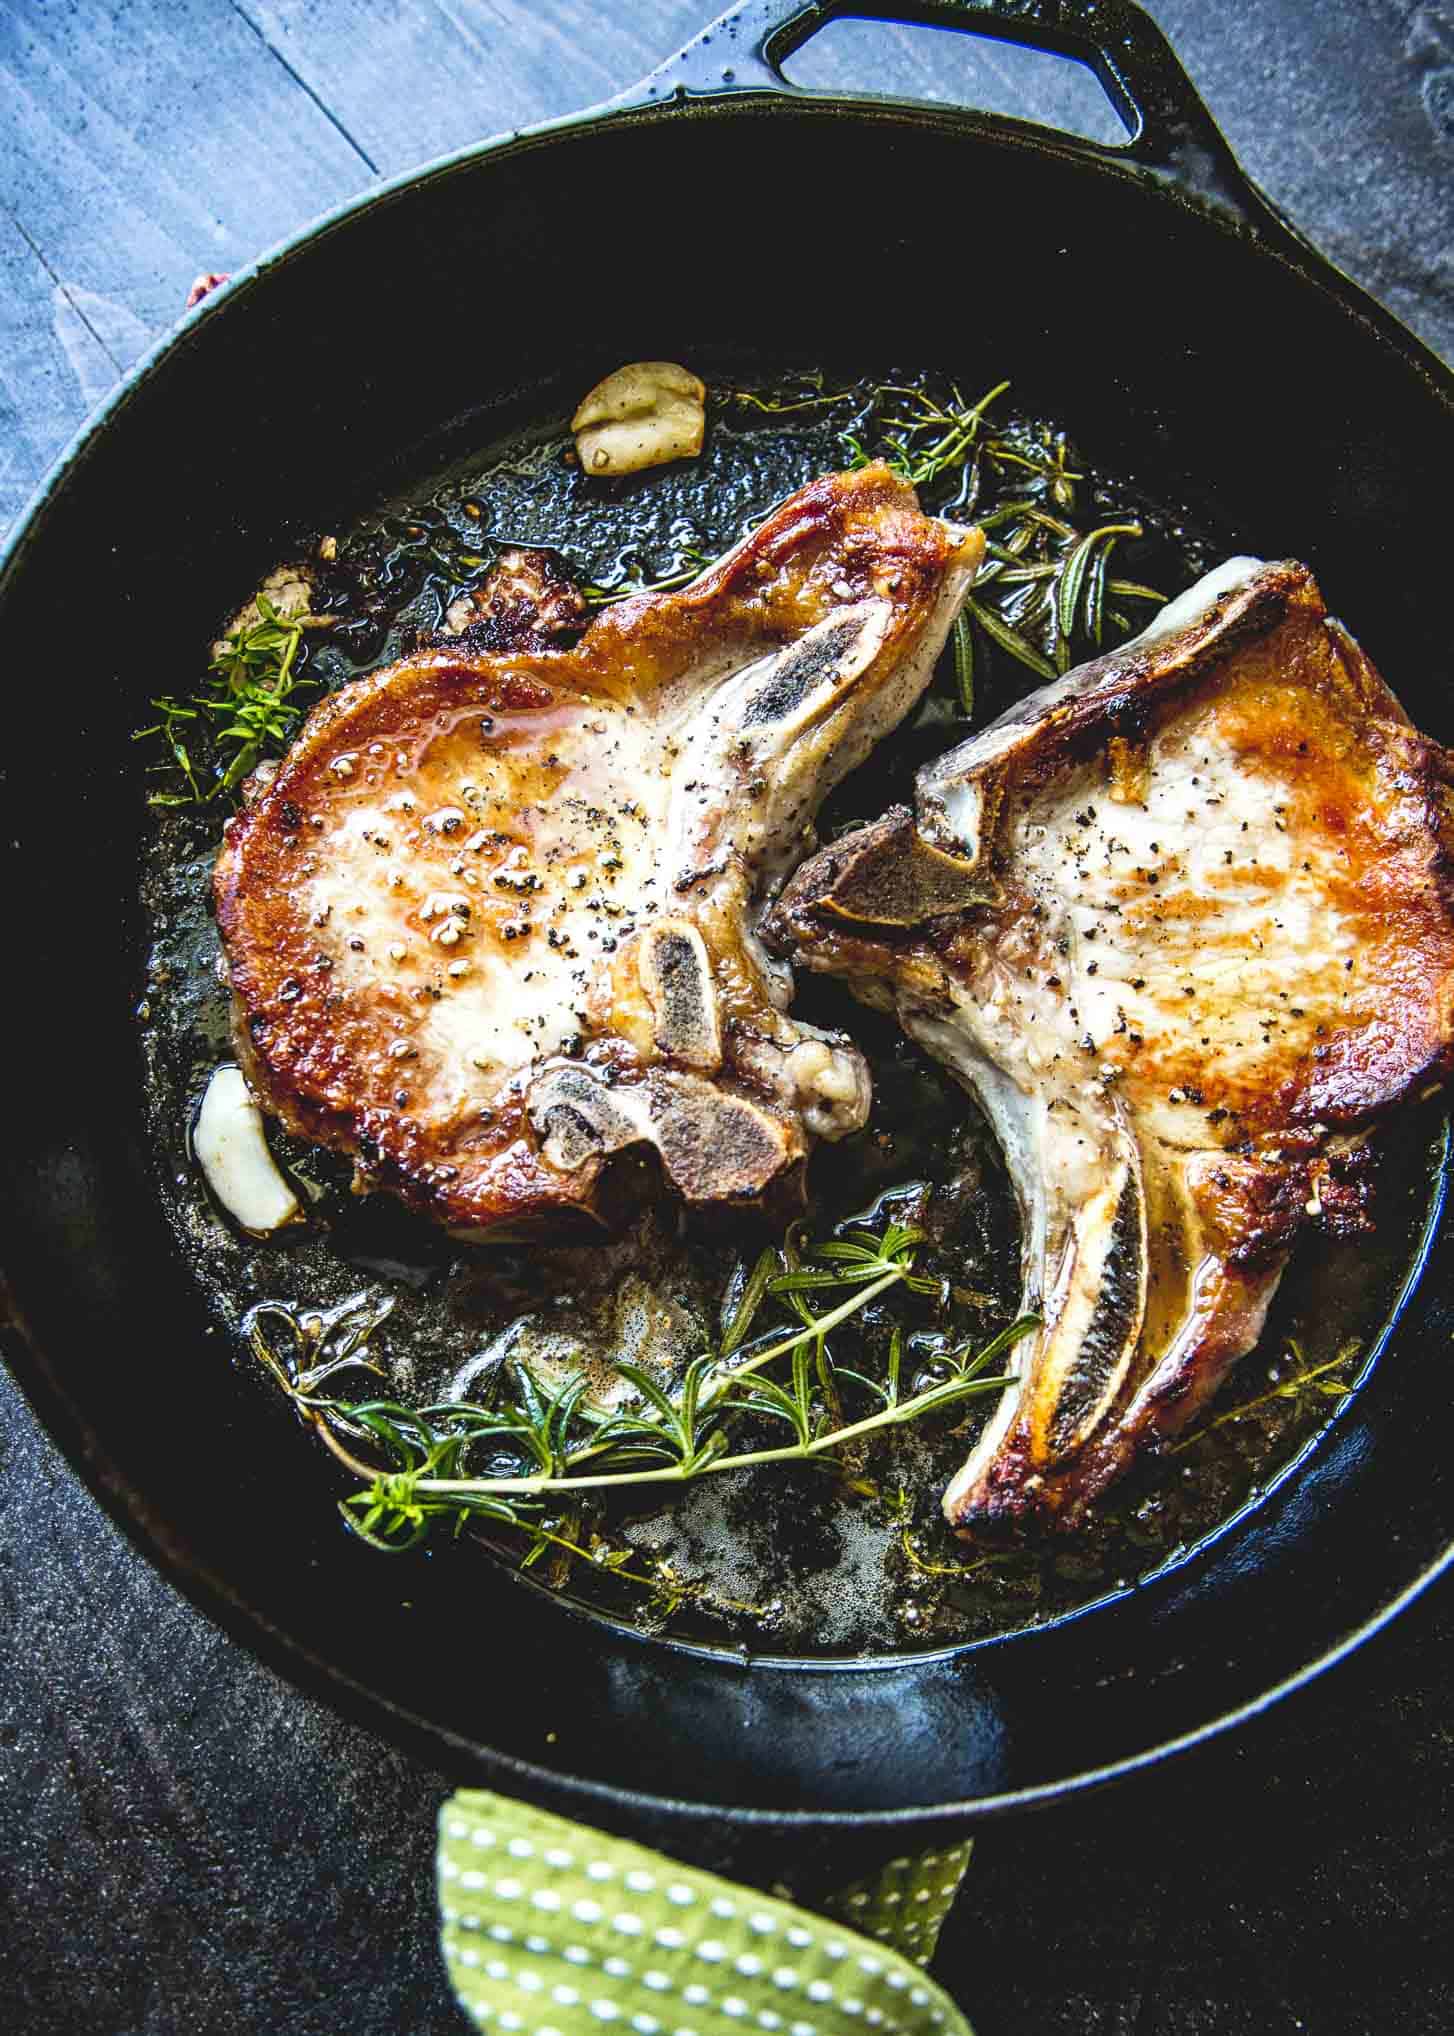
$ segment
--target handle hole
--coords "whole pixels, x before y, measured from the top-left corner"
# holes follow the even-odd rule
[[[791,83],[811,90],[841,94],[868,91],[889,97],[953,104],[1026,119],[1099,143],[1124,143],[1128,130],[1092,70],[1077,59],[1028,48],[958,28],[895,24],[849,17],[828,22],[783,62],[782,71]]]

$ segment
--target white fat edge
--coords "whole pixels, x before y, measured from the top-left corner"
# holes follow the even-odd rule
[[[700,867],[708,878],[730,869],[735,884],[742,864],[751,871],[752,892],[741,917],[739,938],[773,1008],[785,1013],[795,993],[790,963],[768,952],[760,937],[761,920],[805,850],[800,830],[785,830],[775,804],[781,795],[783,766],[798,743],[812,738],[812,724],[822,718],[824,703],[833,704],[842,678],[818,687],[787,724],[777,720],[743,734],[745,710],[775,666],[813,636],[840,623],[846,615],[863,614],[867,626],[853,654],[853,676],[877,657],[892,616],[887,600],[844,604],[784,645],[740,663],[723,660],[703,691],[685,700],[667,725],[672,740],[695,733],[696,742],[682,742],[670,769],[670,796],[657,866],[670,886],[684,870]],[[743,743],[750,744],[754,768],[767,775],[770,789],[766,802],[744,806],[740,787]],[[806,801],[816,812],[822,794]]]
[[[297,1195],[275,1163],[266,1142],[261,1111],[248,1090],[240,1068],[226,1063],[211,1076],[192,1133],[192,1150],[213,1195],[238,1225],[255,1236],[265,1236],[301,1219],[302,1209]]]
[[[997,720],[921,774],[919,824],[926,839],[940,848],[957,849],[972,859],[980,855],[983,807],[979,776],[1024,739],[1029,728],[1078,687],[1084,667],[1080,666],[1009,707]],[[1222,597],[1249,584],[1267,562],[1249,555],[1240,555],[1224,561],[1161,609],[1148,626],[1113,655],[1149,646],[1195,625]]]
[[[984,812],[982,777],[995,762],[1022,743],[1032,718],[1053,705],[1075,674],[1069,674],[1016,703],[983,730],[920,771],[916,784],[916,827],[925,841],[943,851],[962,855],[972,863],[981,856]]]
[[[933,796],[933,819],[942,823],[953,845],[972,860],[978,860],[981,848],[980,831],[983,814],[983,798],[978,779],[965,778],[950,783]],[[943,848],[945,841],[938,825],[929,830],[934,844]]]
[[[974,539],[982,539],[983,534],[977,526],[966,526],[940,519],[931,519],[955,549],[955,555],[946,567],[933,612],[924,632],[924,639],[936,638],[929,661],[931,671],[984,563],[986,553],[981,545],[972,559],[967,555]]]
[[[983,551],[972,563],[965,555],[965,547],[978,530],[940,520],[940,526],[960,551],[947,571],[932,615],[908,664],[912,681],[903,712],[907,715],[929,684],[935,666],[983,564]],[[936,846],[962,848],[971,858],[978,854],[978,835],[982,804],[976,785],[955,777],[946,787],[933,786],[922,819],[924,837]],[[984,736],[978,736],[960,750],[979,749]]]
[[[917,642],[883,693],[892,696],[898,711],[863,729],[861,740],[840,742],[822,759],[814,810],[878,740],[901,722],[927,688],[939,656],[968,593],[981,559],[969,561],[963,554],[975,531],[963,526],[941,522],[941,527],[958,548],[958,555],[947,570],[932,613]],[[777,1010],[787,1011],[795,989],[790,963],[768,953],[758,934],[765,912],[805,853],[803,840],[796,833],[780,842],[770,854],[753,857],[758,871],[754,908],[744,920],[743,940]],[[845,614],[878,607],[880,625],[869,654],[858,658],[854,674],[877,658],[893,612],[891,602],[852,603],[833,611],[818,628],[833,626]],[[732,693],[739,702],[757,683],[762,669],[784,655],[781,649],[738,674]],[[803,719],[818,720],[823,704],[816,696],[811,711],[778,737],[777,750],[789,749],[803,734]],[[675,802],[670,822],[674,848],[682,827]],[[838,703],[830,691],[830,711]],[[850,691],[839,682],[834,692]]]
[[[1242,589],[1264,568],[1266,560],[1248,555],[1236,555],[1211,570],[1182,593],[1164,605],[1144,630],[1121,647],[1123,651],[1147,646],[1195,625],[1224,595]]]
[[[783,645],[736,668],[728,661],[718,670],[709,717],[702,714],[703,694],[698,686],[688,705],[693,721],[714,731],[690,756],[691,798],[674,782],[667,829],[667,866],[688,862],[705,820],[731,811],[739,795],[742,740],[750,740],[757,769],[767,774],[771,789],[767,809],[731,831],[732,844],[754,869],[756,909],[746,918],[746,941],[779,1009],[785,1009],[792,996],[792,976],[785,964],[767,955],[756,935],[760,918],[804,853],[801,833],[785,831],[775,803],[784,764],[852,695],[855,681],[878,660],[893,620],[895,603],[884,595],[832,607],[821,621]],[[923,693],[984,555],[965,556],[977,530],[941,521],[939,525],[957,552],[946,569],[932,611],[915,644],[879,690],[883,713],[865,716],[832,745],[820,741],[810,802],[815,809],[879,739],[902,720]],[[785,720],[775,720],[743,737],[741,719],[771,669],[815,636],[839,626],[848,617],[861,617],[864,627],[847,660]],[[718,795],[703,805],[700,796],[704,786]]]
[[[948,1019],[906,1002],[900,1004],[898,1014],[905,1030],[966,1087],[980,1104],[1001,1147],[1021,1214],[1024,1306],[1038,1306],[1043,1292],[1047,1243],[1047,1205],[1041,1160],[1046,1132],[1046,1096],[1039,1088],[1027,1091],[988,1055],[973,1037],[966,1013]]]

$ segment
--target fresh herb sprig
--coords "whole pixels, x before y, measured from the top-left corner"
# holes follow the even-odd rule
[[[839,435],[850,467],[860,467],[880,458],[916,489],[934,486],[946,476],[958,478],[951,500],[941,505],[947,511],[969,511],[979,490],[981,461],[987,451],[992,458],[1002,441],[986,437],[986,417],[991,406],[1009,389],[1009,381],[1001,381],[973,403],[967,403],[956,386],[945,401],[937,398],[926,388],[893,384],[877,385],[872,393],[873,433],[847,426]]]
[[[681,546],[672,564],[660,575],[648,578],[639,561],[624,568],[617,576],[602,582],[586,582],[579,590],[591,607],[611,605],[638,595],[668,591],[691,583],[718,560],[693,546]]]
[[[264,756],[284,749],[302,712],[300,697],[317,683],[298,666],[307,618],[301,614],[283,615],[265,594],[256,598],[258,620],[233,632],[218,649],[210,665],[211,684],[188,699],[166,696],[152,700],[160,720],[135,732],[134,740],[159,739],[166,754],[154,769],[180,776],[181,785],[152,793],[149,803],[163,808],[199,804],[233,793]],[[198,734],[209,744],[211,770],[194,751]]]
[[[355,1338],[346,1357],[304,1367],[271,1347],[271,1321],[253,1319],[253,1347],[340,1461],[361,1480],[361,1488],[341,1503],[343,1518],[371,1544],[392,1552],[415,1546],[443,1522],[458,1532],[473,1521],[523,1532],[530,1561],[547,1545],[564,1546],[557,1509],[576,1495],[600,1497],[628,1488],[683,1484],[707,1475],[782,1462],[839,1464],[838,1453],[872,1435],[1005,1386],[1007,1377],[988,1368],[1035,1324],[1023,1318],[976,1351],[961,1349],[939,1359],[937,1373],[904,1392],[901,1379],[902,1342],[895,1333],[881,1379],[833,1362],[829,1334],[897,1284],[930,1293],[940,1284],[914,1269],[923,1233],[893,1224],[880,1236],[860,1231],[800,1250],[791,1234],[780,1251],[763,1254],[750,1274],[718,1347],[694,1359],[674,1389],[643,1367],[621,1360],[614,1368],[636,1395],[627,1407],[609,1412],[591,1404],[587,1378],[575,1373],[550,1390],[524,1362],[505,1367],[493,1404],[452,1401],[412,1408],[388,1399],[349,1401],[319,1397],[315,1388],[344,1361],[366,1361],[365,1344]],[[750,1334],[756,1313],[773,1296],[798,1318],[788,1333]],[[747,1421],[788,1433],[780,1440],[734,1449],[736,1431]],[[786,1356],[791,1368],[783,1381],[763,1376],[766,1365]],[[845,1388],[868,1409],[849,1419],[842,1409]],[[820,1311],[810,1296],[832,1301]]]
[[[394,1459],[388,1471],[377,1471],[347,1455],[348,1466],[369,1479],[364,1489],[343,1502],[344,1518],[374,1544],[391,1550],[415,1546],[437,1521],[450,1521],[458,1529],[474,1517],[521,1529],[534,1539],[542,1524],[531,1508],[564,1495],[682,1484],[705,1476],[776,1463],[812,1463],[882,1430],[920,1419],[975,1395],[1002,1390],[1009,1378],[985,1369],[1034,1323],[1017,1323],[979,1350],[947,1359],[945,1377],[906,1397],[874,1383],[881,1404],[856,1421],[835,1422],[819,1395],[812,1356],[803,1340],[794,1349],[790,1378],[784,1385],[763,1377],[730,1381],[715,1395],[702,1391],[716,1357],[695,1359],[675,1400],[639,1367],[621,1365],[619,1369],[642,1394],[643,1407],[594,1430],[588,1450],[570,1448],[584,1382],[577,1377],[546,1399],[525,1365],[511,1367],[520,1402],[490,1409],[457,1402],[412,1411],[389,1401],[336,1405],[330,1410],[368,1431]],[[461,1459],[479,1443],[515,1445],[527,1459],[518,1473],[472,1476]],[[789,1439],[775,1445],[734,1450],[727,1443],[728,1420],[750,1415],[786,1428]],[[611,1467],[579,1471],[574,1466],[597,1450]]]
[[[1298,1342],[1289,1338],[1288,1350],[1298,1370],[1254,1398],[1240,1402],[1209,1419],[1189,1434],[1170,1444],[1165,1453],[1175,1454],[1189,1449],[1213,1432],[1229,1424],[1235,1424],[1279,1401],[1299,1402],[1305,1398],[1325,1397],[1341,1402],[1350,1396],[1353,1389],[1346,1378],[1347,1369],[1358,1356],[1362,1347],[1356,1338],[1346,1341],[1332,1358],[1309,1368]]]
[[[1032,424],[997,425],[992,413],[1011,385],[1003,380],[970,402],[953,383],[940,395],[927,384],[861,383],[831,391],[817,373],[777,395],[738,389],[723,392],[729,404],[770,416],[839,408],[846,414],[836,437],[844,465],[852,470],[879,459],[921,492],[938,514],[977,520],[989,539],[987,557],[951,638],[956,691],[965,717],[973,712],[977,668],[986,655],[1002,652],[1044,683],[1067,672],[1078,657],[1093,655],[1132,633],[1140,604],[1158,608],[1166,598],[1159,590],[1110,571],[1116,546],[1145,534],[1135,516],[1113,516],[1087,530],[1074,520],[1082,474],[1063,432]],[[658,581],[643,581],[631,591],[682,584],[693,575],[683,568]],[[1012,484],[1016,500],[996,500]]]

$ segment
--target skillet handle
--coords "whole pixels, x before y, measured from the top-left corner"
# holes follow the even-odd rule
[[[1063,151],[1147,173],[1182,194],[1233,215],[1242,226],[1282,241],[1296,235],[1241,168],[1160,29],[1133,0],[742,0],[614,105],[639,107],[670,100],[766,91],[802,101],[825,96],[789,81],[781,65],[825,26],[839,19],[861,19],[956,29],[1077,59],[1093,70],[1129,130],[1126,144],[1110,145],[1040,128]],[[980,129],[1031,125],[958,107],[949,113]]]

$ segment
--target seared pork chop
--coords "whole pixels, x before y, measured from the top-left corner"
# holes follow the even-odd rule
[[[795,876],[773,915],[778,939],[798,962],[845,976],[976,1093],[999,1135],[1021,1207],[1025,1301],[1044,1325],[1016,1351],[1017,1379],[943,1503],[962,1529],[1040,1516],[1069,1526],[1138,1454],[1182,1430],[1257,1338],[1296,1234],[1313,1217],[1357,1219],[1357,1193],[1339,1180],[1340,1160],[1379,1114],[1446,1075],[1454,1055],[1451,757],[1416,731],[1365,655],[1327,611],[1305,567],[1234,560],[1169,607],[1140,639],[1038,692],[918,777],[916,802],[822,851]]]
[[[869,1107],[866,1067],[851,1043],[787,1018],[792,975],[761,948],[756,925],[784,875],[809,847],[817,804],[919,698],[983,551],[981,534],[922,516],[911,491],[881,466],[819,480],[788,499],[746,540],[682,592],[630,600],[598,616],[570,650],[527,641],[432,649],[354,683],[316,708],[276,773],[229,825],[214,877],[217,912],[235,997],[241,1059],[259,1098],[295,1133],[354,1155],[362,1177],[466,1235],[611,1219],[621,1201],[654,1185],[640,1155],[653,1147],[669,1185],[693,1206],[779,1201],[798,1184],[810,1144],[860,1127]]]

